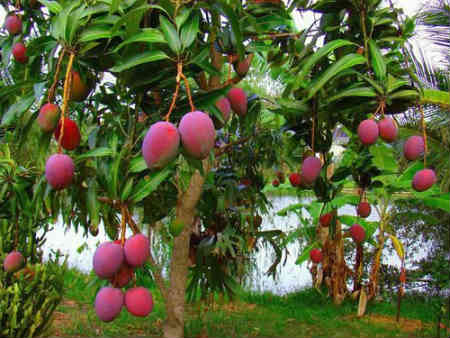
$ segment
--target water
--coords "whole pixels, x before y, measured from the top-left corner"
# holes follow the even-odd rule
[[[255,291],[269,291],[276,294],[283,294],[311,286],[312,282],[310,273],[306,262],[300,266],[294,263],[301,252],[301,248],[298,242],[292,242],[286,247],[289,253],[286,258],[283,254],[282,264],[286,260],[285,265],[280,264],[277,270],[277,277],[276,281],[265,273],[274,261],[274,252],[270,246],[260,248],[255,257],[256,264],[250,275],[248,282],[249,288]],[[92,258],[97,245],[102,242],[109,240],[101,225],[98,237],[84,236],[83,231],[76,233],[73,228],[65,229],[59,221],[47,235],[47,240],[44,246],[44,258],[47,258],[51,250],[59,250],[64,254],[68,254],[68,266],[76,268],[83,272],[89,272],[92,268]],[[288,233],[298,227],[298,220],[296,215],[292,213],[285,217],[275,215],[278,211],[299,201],[296,197],[285,196],[281,197],[271,197],[273,208],[271,214],[263,218],[262,230],[274,230],[278,229]],[[383,255],[383,263],[400,267],[400,261],[396,254],[390,255],[385,251]],[[356,215],[355,207],[348,205],[339,209],[339,214]],[[378,221],[378,216],[373,209],[368,221]],[[425,250],[413,258],[416,259],[425,254]],[[127,229],[127,236],[131,236],[131,231]],[[81,247],[85,247],[80,252],[76,251]]]

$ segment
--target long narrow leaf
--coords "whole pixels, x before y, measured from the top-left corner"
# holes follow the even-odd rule
[[[377,93],[371,88],[367,87],[361,87],[357,88],[353,88],[346,90],[344,90],[327,100],[327,103],[331,103],[335,101],[343,98],[352,97],[376,97]]]
[[[369,42],[370,59],[372,68],[374,71],[375,75],[378,80],[382,82],[385,81],[387,69],[386,68],[386,64],[384,60],[380,50],[376,44],[375,41],[371,40]]]
[[[303,264],[309,257],[311,250],[312,250],[317,247],[318,247],[318,243],[319,242],[315,241],[304,249],[296,261],[296,264],[299,265]]]
[[[181,40],[184,48],[188,48],[195,40],[199,31],[199,17],[198,15],[194,15],[194,17],[184,24],[181,30]]]
[[[128,69],[144,63],[152,62],[157,61],[168,58],[168,56],[163,52],[159,50],[154,51],[150,51],[134,55],[128,58],[122,62],[115,66],[110,69],[111,72],[121,72]]]
[[[137,42],[158,43],[167,43],[164,37],[160,31],[156,29],[152,28],[146,28],[141,31],[141,32],[134,35],[128,39],[118,45],[114,50],[115,53],[125,46],[131,43]]]
[[[422,104],[431,104],[438,105],[444,109],[450,109],[450,93],[449,91],[445,91],[430,89],[424,89],[423,94],[420,100]]]
[[[330,80],[341,72],[356,65],[362,64],[366,62],[366,58],[358,54],[348,54],[336,62],[331,66],[323,73],[321,75],[318,79],[314,81],[308,89],[309,94],[307,99],[310,99]]]
[[[182,44],[181,46],[181,41],[175,28],[171,22],[165,17],[161,15],[160,14],[160,19],[161,29],[166,41],[168,44],[170,48],[175,54],[179,54],[181,50]]]
[[[296,81],[297,84],[303,81],[308,74],[310,73],[313,68],[322,58],[330,53],[336,49],[348,45],[354,45],[354,43],[350,41],[346,40],[338,39],[328,43],[322,47],[309,57],[301,69],[297,76]]]
[[[87,42],[104,38],[108,39],[112,37],[111,28],[111,26],[107,25],[99,25],[97,26],[91,27],[83,31],[81,35],[80,34],[79,42]]]
[[[168,167],[151,176],[148,180],[144,180],[137,184],[131,195],[130,200],[136,203],[140,201],[156,190],[161,183],[172,173],[172,168]]]
[[[243,43],[243,37],[239,23],[239,19],[234,10],[224,1],[214,1],[214,7],[218,9],[225,16],[226,16],[229,21],[234,37],[236,41],[236,45],[239,56],[242,59],[245,53],[245,49]]]

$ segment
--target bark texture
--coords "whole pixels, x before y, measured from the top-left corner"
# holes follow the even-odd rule
[[[199,171],[195,171],[191,178],[188,189],[179,197],[176,209],[176,221],[184,223],[184,228],[180,235],[175,237],[170,267],[170,287],[166,297],[166,305],[167,317],[163,327],[164,337],[171,338],[180,338],[184,336],[184,324],[185,296],[189,262],[189,242],[197,204],[201,196],[205,179]],[[210,165],[208,160],[204,160],[203,163],[205,177],[209,173]]]

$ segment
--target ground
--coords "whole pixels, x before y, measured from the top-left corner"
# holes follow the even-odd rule
[[[361,318],[356,318],[356,305],[350,301],[336,307],[324,296],[314,290],[305,290],[285,296],[266,294],[239,293],[238,299],[222,304],[207,305],[203,302],[187,305],[186,336],[202,338],[211,337],[434,337],[435,333],[432,315],[427,304],[409,299],[404,300],[399,324],[395,319],[396,299],[387,302],[373,303],[368,305],[368,314]],[[64,300],[58,307],[54,315],[54,321],[48,336],[69,337],[104,336],[116,337],[137,336],[161,336],[164,310],[159,293],[153,289],[155,308],[149,318],[134,318],[124,309],[119,317],[111,323],[102,323],[96,317],[92,304],[97,286],[93,284],[90,277],[76,273],[69,272],[67,292]]]

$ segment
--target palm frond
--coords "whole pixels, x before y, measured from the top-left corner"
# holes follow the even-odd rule
[[[436,45],[446,49],[448,57],[448,50],[450,47],[450,5],[444,1],[440,1],[434,4],[428,5],[417,15],[418,23],[422,27],[427,39],[431,41]]]

